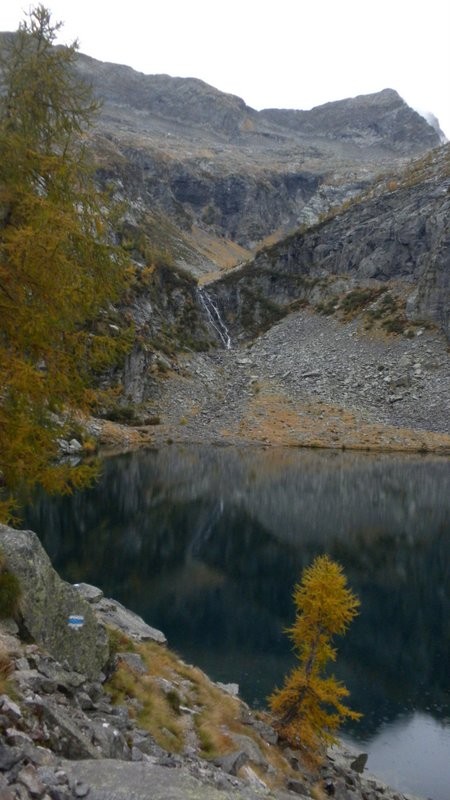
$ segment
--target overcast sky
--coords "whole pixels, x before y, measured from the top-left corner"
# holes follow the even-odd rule
[[[409,104],[421,111],[434,113],[450,139],[450,0],[335,0],[215,0],[104,0],[49,0],[43,3],[53,12],[54,19],[65,21],[60,40],[66,42],[78,37],[81,51],[101,60],[122,63],[148,74],[160,73],[201,78],[221,90],[239,95],[253,108],[277,107],[306,109],[329,101],[377,91],[388,87],[396,89]],[[15,30],[31,4],[20,0],[0,0],[0,30]]]

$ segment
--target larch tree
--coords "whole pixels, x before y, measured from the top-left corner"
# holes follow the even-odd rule
[[[53,24],[48,10],[41,5],[31,11],[16,33],[5,36],[0,53],[0,481],[4,494],[0,501],[0,516],[7,520],[12,503],[4,498],[38,482],[49,490],[62,491],[84,483],[92,474],[88,467],[73,469],[56,464],[57,438],[65,435],[60,421],[75,408],[87,408],[92,395],[88,387],[94,364],[106,362],[111,343],[92,334],[99,311],[118,297],[124,283],[125,265],[121,252],[110,244],[110,222],[107,202],[94,186],[85,133],[98,108],[90,88],[78,77],[75,68],[77,45],[54,46],[61,23]]]
[[[341,566],[325,555],[316,558],[312,565],[305,570],[300,581],[295,587],[293,597],[297,613],[294,624],[286,630],[294,645],[300,663],[286,678],[283,687],[275,691],[269,698],[270,707],[275,719],[275,726],[282,740],[301,750],[309,762],[316,763],[322,747],[335,741],[334,733],[346,718],[356,720],[362,715],[348,708],[343,702],[349,693],[345,686],[333,676],[325,673],[326,664],[336,659],[336,650],[333,645],[333,636],[344,634],[352,620],[358,612],[359,601],[348,587]]]

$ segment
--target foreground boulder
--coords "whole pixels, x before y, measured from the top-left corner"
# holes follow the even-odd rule
[[[70,669],[84,674],[92,679],[97,677],[108,660],[109,650],[106,630],[98,621],[89,604],[74,587],[62,580],[54,569],[36,534],[30,531],[18,531],[0,524],[0,548],[5,558],[8,570],[18,577],[22,592],[19,610],[19,623],[22,635],[40,645],[61,662],[67,662]],[[69,627],[73,618],[78,627]]]

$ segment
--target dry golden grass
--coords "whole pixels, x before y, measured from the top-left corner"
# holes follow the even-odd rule
[[[144,660],[151,676],[156,677],[162,677],[168,680],[176,687],[180,687],[183,703],[187,704],[195,712],[194,719],[195,731],[199,740],[202,751],[205,756],[213,756],[233,749],[232,741],[228,735],[223,732],[223,728],[233,729],[239,717],[239,702],[226,694],[213,684],[205,674],[197,668],[186,664],[179,659],[172,652],[157,645],[147,644],[137,648]]]
[[[15,574],[8,572],[7,561],[0,547],[0,619],[2,619],[14,616],[18,610],[22,593],[20,581]]]
[[[167,696],[153,675],[147,674],[141,674],[131,668],[129,664],[121,662],[106,686],[113,703],[128,705],[130,715],[135,717],[139,725],[150,732],[157,743],[162,747],[168,750],[178,752],[182,750],[184,742],[183,727],[183,722],[175,705]],[[136,705],[129,701],[138,701],[137,711]],[[142,648],[135,647],[137,652]]]
[[[310,792],[312,797],[316,800],[328,800],[329,796],[325,791],[323,787],[320,783],[317,783],[311,787]]]
[[[275,244],[281,240],[286,235],[286,231],[282,226],[265,237],[258,245],[258,249],[263,249],[270,246]]]
[[[199,252],[211,262],[212,270],[200,278],[200,284],[220,275],[224,271],[228,270],[234,267],[238,264],[249,259],[252,255],[251,251],[228,239],[217,236],[211,231],[206,231],[194,225],[190,235],[190,240],[194,244],[196,252]]]
[[[242,702],[227,694],[217,686],[199,669],[184,662],[168,649],[155,643],[135,644],[125,637],[120,638],[115,637],[114,646],[118,651],[131,649],[140,655],[145,664],[147,672],[143,674],[133,670],[125,661],[119,662],[119,667],[108,682],[107,688],[114,703],[126,704],[131,714],[142,728],[148,730],[158,744],[166,749],[177,752],[182,751],[187,743],[195,737],[201,755],[206,758],[213,758],[236,749],[233,734],[244,735],[253,739],[273,769],[269,777],[265,774],[262,778],[271,787],[282,786],[287,775],[295,775],[279,749],[266,743],[252,727],[241,722]]]
[[[195,711],[193,718],[195,731],[198,741],[201,755],[206,758],[212,758],[218,755],[223,755],[237,748],[232,738],[233,733],[243,735],[253,739],[273,769],[269,779],[265,774],[260,777],[272,788],[284,785],[285,776],[294,774],[280,750],[266,743],[254,729],[241,721],[241,701],[227,694],[213,683],[200,669],[186,664],[171,652],[157,645],[149,644],[138,648],[153,674],[165,677],[173,683],[183,685],[183,691],[189,685],[188,696],[182,699]],[[265,721],[269,723],[269,718],[265,716]]]
[[[151,441],[151,437],[147,429],[145,431],[139,428],[129,426],[112,422],[108,420],[98,421],[101,428],[99,436],[99,443],[110,448],[123,448],[123,446],[138,447],[144,443]]]
[[[211,755],[231,749],[232,741],[220,731],[220,726],[231,723],[239,714],[238,703],[215,687],[201,670],[187,665],[169,650],[154,643],[135,644],[132,649],[143,658],[147,671],[144,675],[136,672],[125,662],[121,663],[110,680],[107,687],[113,702],[127,704],[141,726],[149,731],[160,746],[175,752],[183,750],[190,715],[185,717],[180,714],[179,706],[186,704],[194,713],[195,730],[205,755]],[[118,647],[119,651],[131,647],[129,642],[122,641]],[[165,690],[161,679],[168,681],[172,687],[170,691]],[[135,711],[133,700],[138,700],[139,712]]]
[[[249,400],[243,413],[233,427],[214,431],[215,436],[219,435],[225,441],[245,441],[253,443],[314,448],[327,448],[384,452],[433,453],[443,455],[450,455],[450,438],[448,434],[390,426],[367,421],[360,415],[343,407],[329,404],[320,401],[296,403],[278,391],[272,391],[260,384],[257,393]],[[187,421],[195,418],[201,408],[197,405],[192,405],[182,423],[172,425],[162,422],[158,429],[134,428],[107,421],[102,426],[99,443],[110,453],[123,451],[123,447],[136,449],[157,441],[171,440],[182,441],[190,437],[182,433]]]
[[[236,748],[230,735],[232,731],[238,732],[242,726],[239,722],[240,714],[239,702],[234,698],[227,695],[209,682],[205,675],[201,675],[195,684],[194,692],[196,699],[196,704],[199,712],[195,719],[195,729],[201,745],[203,756],[213,756],[231,751]]]
[[[6,694],[10,696],[15,696],[14,688],[10,678],[13,671],[13,664],[9,655],[4,649],[0,649],[0,694]]]
[[[276,393],[263,387],[258,394],[249,400],[245,413],[235,430],[222,431],[223,436],[229,438],[237,435],[242,439],[277,445],[290,445],[317,448],[336,448],[358,450],[419,452],[450,453],[450,435],[402,428],[368,422],[355,413],[345,408],[321,402],[295,403],[280,392]]]
[[[253,120],[249,117],[246,117],[241,125],[241,131],[245,132],[249,132],[254,130],[255,125]]]

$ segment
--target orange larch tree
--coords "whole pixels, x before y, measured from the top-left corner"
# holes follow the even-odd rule
[[[32,11],[16,33],[3,37],[0,58],[0,518],[7,519],[12,505],[5,497],[37,482],[53,490],[65,490],[88,479],[92,473],[86,466],[75,470],[56,464],[57,439],[65,434],[60,424],[72,408],[88,407],[92,354],[98,358],[98,350],[109,347],[108,341],[101,342],[92,334],[94,321],[100,310],[117,298],[124,284],[125,262],[120,250],[111,246],[108,204],[95,188],[86,145],[86,130],[98,106],[88,86],[78,77],[75,68],[77,44],[55,48],[55,40],[60,24],[52,24],[49,11],[41,5]]]
[[[349,693],[345,686],[333,676],[324,674],[327,663],[336,659],[336,651],[332,643],[334,635],[343,635],[354,617],[358,612],[359,601],[349,588],[341,566],[325,555],[317,558],[304,572],[300,581],[295,587],[293,596],[297,613],[295,622],[287,631],[293,642],[300,664],[286,677],[284,686],[274,691],[269,699],[270,707],[275,719],[275,726],[282,740],[301,750],[310,762],[316,762],[322,746],[336,741],[333,734],[346,718],[356,720],[361,716],[343,703]]]

